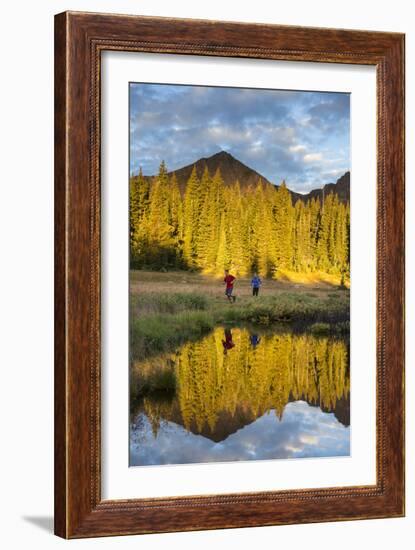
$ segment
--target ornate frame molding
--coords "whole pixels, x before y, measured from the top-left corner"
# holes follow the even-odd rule
[[[172,19],[65,12],[55,17],[55,321],[55,533],[65,538],[281,524],[400,516],[404,514],[404,195],[404,35],[399,34]],[[377,69],[377,164],[377,474],[377,485],[320,489],[237,494],[108,501],[101,501],[101,475],[100,309],[100,93],[101,51],[114,50],[375,65]]]

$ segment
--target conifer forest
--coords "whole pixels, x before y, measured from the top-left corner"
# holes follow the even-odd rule
[[[277,187],[258,178],[258,183],[242,187],[239,181],[225,185],[219,168],[212,176],[206,167],[200,179],[194,167],[184,189],[180,189],[175,174],[169,175],[165,163],[161,162],[158,175],[152,179],[143,176],[142,172],[130,179],[130,261],[132,269],[166,270],[177,269],[201,272],[214,275],[222,274],[225,268],[241,276],[256,272],[263,276],[277,278],[280,271],[290,271],[300,273],[322,272],[340,276],[344,282],[350,275],[350,206],[348,202],[341,202],[334,192],[321,197],[294,201],[284,181]]]

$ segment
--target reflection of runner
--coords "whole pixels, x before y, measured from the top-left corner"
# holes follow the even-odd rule
[[[254,348],[260,343],[261,339],[258,335],[254,334],[253,333],[250,337],[251,344]]]
[[[222,340],[222,344],[224,349],[224,354],[227,354],[228,350],[232,349],[235,345],[232,338],[232,333],[230,329],[225,329],[224,334],[225,340]]]
[[[229,270],[225,270],[225,273],[224,282],[226,285],[225,293],[230,303],[231,301],[235,302],[236,298],[237,297],[232,295],[234,282],[236,279],[234,276],[229,273]]]

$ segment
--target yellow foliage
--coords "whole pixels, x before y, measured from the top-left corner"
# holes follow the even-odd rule
[[[144,407],[156,432],[160,421],[160,415],[167,419],[172,415],[170,408],[179,406],[181,421],[186,428],[200,433],[206,427],[213,431],[221,413],[225,412],[233,416],[238,408],[249,412],[250,416],[257,418],[273,408],[280,419],[288,401],[303,400],[320,406],[325,410],[333,411],[338,399],[348,398],[350,389],[347,347],[345,341],[329,337],[316,338],[308,334],[297,335],[292,333],[254,335],[246,329],[232,329],[231,338],[233,346],[225,349],[226,335],[224,329],[219,327],[200,341],[185,344],[176,353],[134,364],[134,370],[137,376],[147,377],[164,362],[173,361],[176,379],[176,399],[170,404],[165,404],[162,411],[151,404],[151,399],[144,401]]]

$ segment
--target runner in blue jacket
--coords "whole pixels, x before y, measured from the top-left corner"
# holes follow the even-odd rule
[[[262,283],[262,281],[256,272],[254,275],[251,281],[252,291],[253,296],[256,297],[257,297],[259,293],[259,289]]]

